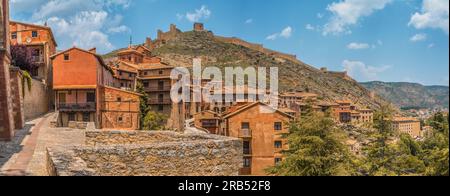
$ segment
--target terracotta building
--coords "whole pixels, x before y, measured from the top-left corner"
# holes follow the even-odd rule
[[[56,53],[57,44],[53,35],[52,31],[50,27],[32,24],[22,23],[23,22],[10,21],[10,37],[12,45],[25,45],[29,50],[32,56],[33,61],[39,65],[37,69],[31,71],[31,75],[36,78],[41,79],[45,81],[49,84],[51,84],[51,62],[50,57]]]
[[[410,117],[394,117],[392,121],[392,124],[393,128],[401,133],[405,133],[410,135],[410,136],[414,138],[421,137],[421,125],[420,120]]]
[[[138,112],[135,107],[139,107],[139,99],[136,99],[135,93],[124,91],[117,89],[111,88],[114,84],[114,72],[103,60],[101,56],[95,53],[95,49],[85,50],[75,47],[59,53],[52,56],[53,67],[53,79],[54,77],[53,87],[55,94],[56,111],[59,111],[58,124],[64,127],[69,126],[70,122],[95,122],[97,128],[113,128],[136,129],[139,127],[138,120],[134,114]],[[136,122],[123,122],[128,120]]]
[[[10,52],[9,27],[9,0],[1,0],[0,3],[0,140],[10,140],[14,135],[14,123],[13,116],[12,99],[10,87],[10,63],[11,59]]]
[[[287,123],[295,118],[279,110],[275,110],[264,103],[258,102],[254,102],[230,107],[227,113],[223,117],[222,134],[227,136],[241,138],[244,142],[244,164],[240,174],[243,175],[266,175],[265,169],[275,165],[283,160],[282,151],[288,149],[288,146],[285,139],[281,138],[281,134],[288,133],[288,128]],[[273,111],[269,113],[263,111]]]

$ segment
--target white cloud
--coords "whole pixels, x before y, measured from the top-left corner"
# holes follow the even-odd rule
[[[245,24],[249,24],[253,23],[253,19],[247,19],[245,22]]]
[[[314,29],[315,31],[315,27],[310,24],[307,24],[305,27],[305,29],[313,31]]]
[[[416,42],[425,41],[427,39],[427,35],[422,33],[423,34],[417,34],[411,37],[410,40],[412,42]]]
[[[188,12],[187,14],[186,12],[186,19],[190,21],[191,22],[199,22],[200,20],[207,19],[211,16],[211,12],[204,4],[200,9],[196,9],[193,13]]]
[[[433,43],[431,43],[426,47],[430,49],[435,47],[435,44]]]
[[[276,39],[281,37],[287,39],[291,37],[292,35],[293,30],[292,27],[289,26],[285,28],[279,33],[277,33],[267,36],[266,39],[269,40],[276,40]]]
[[[120,25],[122,26],[112,27],[108,29],[108,32],[113,33],[120,33],[127,32],[131,32],[131,29],[128,27],[124,25]]]
[[[17,13],[25,13],[31,17],[23,19],[27,22],[42,24],[47,21],[54,33],[60,49],[66,49],[73,46],[84,48],[96,47],[101,52],[105,52],[114,48],[113,44],[109,40],[109,34],[130,32],[129,28],[122,24],[123,17],[119,12],[127,8],[131,5],[132,0],[97,0],[93,1],[79,0],[12,0],[11,5]]]
[[[370,48],[370,45],[366,43],[356,43],[354,42],[347,45],[348,50],[349,49],[354,50],[359,50],[366,49]]]
[[[384,9],[386,5],[393,0],[344,0],[339,2],[335,2],[327,6],[327,10],[333,14],[333,15],[329,20],[323,27],[323,35],[334,34],[334,35],[343,34],[347,34],[351,33],[350,27],[354,25],[358,24],[361,18],[366,17],[372,15],[376,11]]]
[[[325,16],[321,13],[317,13],[316,17],[317,15],[317,18],[321,19]]]
[[[446,34],[449,34],[449,0],[424,0],[423,3],[421,13],[417,12],[412,16],[408,25],[416,28],[417,29],[424,29],[426,28],[439,29],[443,30]]]
[[[384,72],[391,68],[391,67],[386,65],[384,66],[379,67],[369,66],[362,62],[358,61],[356,61],[344,60],[342,64],[342,67],[343,65],[345,71],[347,71],[349,75],[359,81],[365,81],[378,80],[378,76],[379,74]]]

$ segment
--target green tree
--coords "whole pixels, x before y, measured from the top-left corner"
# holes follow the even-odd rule
[[[374,115],[374,127],[376,131],[372,136],[373,140],[365,150],[366,154],[364,168],[363,166],[364,174],[374,176],[396,175],[392,168],[393,160],[395,152],[393,148],[388,144],[390,138],[394,136],[395,132],[392,125],[393,110],[390,106],[386,105],[381,107]]]
[[[427,121],[433,128],[433,133],[431,137],[426,138],[422,145],[423,150],[422,157],[426,166],[425,175],[432,176],[449,176],[449,134],[448,117],[445,117],[442,113],[437,113]]]
[[[285,153],[285,159],[279,164],[272,168],[267,169],[270,174],[286,176],[325,176],[348,175],[353,175],[356,173],[353,169],[351,155],[348,148],[344,143],[345,136],[342,130],[337,127],[333,119],[328,115],[324,113],[317,113],[313,112],[302,116],[297,122],[291,123],[288,135],[284,135],[288,139],[289,149]]]
[[[137,82],[136,88],[136,92],[141,94],[142,95],[140,98],[140,128],[143,129],[145,117],[149,112],[151,108],[150,107],[148,104],[148,95],[145,91],[145,89],[142,83],[141,82]]]
[[[145,117],[144,116],[143,125],[143,130],[160,130],[164,129],[164,125],[167,118],[166,116],[159,113],[153,111],[149,111]]]
[[[423,152],[420,143],[412,138],[409,134],[402,134],[399,141],[393,145],[393,152],[392,163],[391,167],[393,171],[396,175],[403,176],[410,176],[423,175],[426,169],[424,162],[420,157]]]

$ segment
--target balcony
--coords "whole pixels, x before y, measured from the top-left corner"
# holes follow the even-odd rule
[[[149,99],[148,102],[149,104],[154,105],[170,105],[172,104],[172,100],[170,99]]]
[[[239,138],[252,138],[252,130],[250,129],[240,129],[239,132]]]
[[[145,87],[145,91],[150,92],[167,92],[171,91],[171,88],[173,87],[169,86],[160,86],[158,87]]]
[[[64,112],[95,112],[96,110],[96,103],[59,103],[57,106],[59,111]]]
[[[32,61],[36,63],[43,63],[44,61],[43,57],[41,56],[31,56],[31,61]]]

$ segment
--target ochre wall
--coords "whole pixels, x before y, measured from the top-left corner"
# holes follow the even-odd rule
[[[252,154],[252,166],[251,175],[266,175],[265,169],[275,165],[275,158],[280,156],[280,155],[274,145],[275,141],[283,141],[283,147],[287,147],[285,141],[281,139],[279,134],[283,133],[287,133],[287,122],[290,122],[288,117],[277,112],[273,113],[261,113],[258,105],[257,105],[228,119],[227,125],[230,137],[239,137],[239,132],[242,122],[247,122],[250,124],[250,128],[252,132],[251,144]],[[275,122],[283,122],[283,131],[275,131],[274,126]]]
[[[73,49],[65,52],[70,55],[70,60],[66,61],[64,60],[64,56],[63,54],[56,56],[53,60],[53,85],[55,89],[59,86],[93,86],[97,85],[97,78],[96,76],[97,72],[98,62],[95,56],[86,52],[77,49]]]

